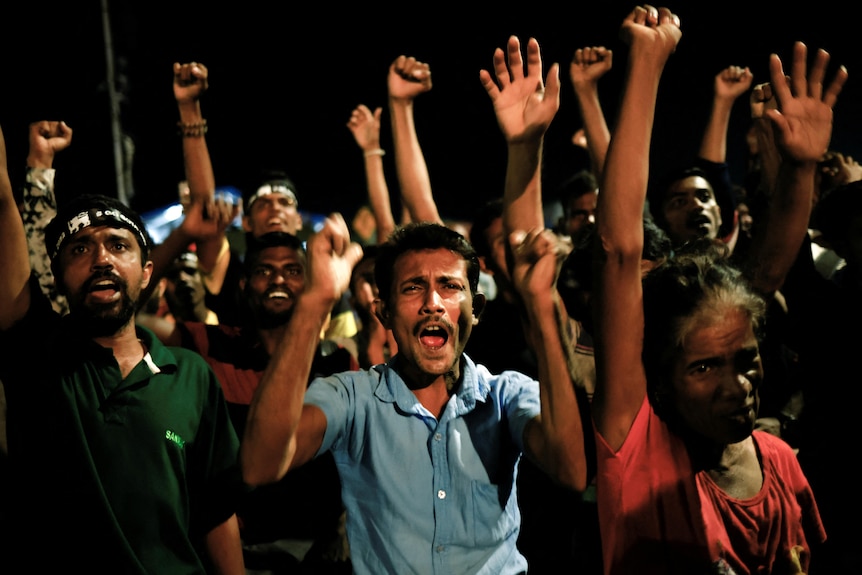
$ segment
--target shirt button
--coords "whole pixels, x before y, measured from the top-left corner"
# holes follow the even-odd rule
[[[439,499],[445,499],[446,497],[446,492],[443,490],[438,490],[437,495]]]
[[[435,441],[440,441],[442,438],[441,434],[439,433],[435,433],[434,437]]]
[[[440,545],[438,545],[435,550],[437,551],[435,552],[442,553],[444,550],[444,546]]]

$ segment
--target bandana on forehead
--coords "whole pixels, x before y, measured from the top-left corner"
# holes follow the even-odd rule
[[[248,198],[246,209],[250,209],[253,203],[262,197],[272,194],[280,194],[288,197],[294,206],[299,205],[294,191],[290,187],[282,183],[275,182],[273,183],[268,183],[261,186]]]
[[[92,209],[80,212],[68,220],[54,243],[51,258],[56,258],[63,244],[75,234],[88,227],[102,226],[126,228],[133,232],[142,249],[146,249],[148,245],[145,233],[135,222],[119,210],[108,208],[103,209]]]

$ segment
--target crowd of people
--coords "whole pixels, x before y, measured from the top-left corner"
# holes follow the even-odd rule
[[[209,154],[204,102],[211,78],[204,62],[175,62],[173,84],[187,190],[181,222],[156,245],[140,215],[110,194],[64,190],[54,157],[73,144],[73,127],[52,118],[31,124],[24,182],[10,181],[4,133],[0,134],[0,373],[3,441],[0,462],[0,563],[8,570],[137,574],[308,575],[432,573],[447,574],[825,574],[854,572],[857,496],[845,462],[857,392],[846,360],[862,343],[851,331],[862,305],[862,167],[845,151],[832,148],[833,112],[849,73],[824,51],[795,42],[789,61],[770,55],[768,78],[755,79],[749,68],[732,62],[716,73],[699,148],[675,165],[655,170],[650,154],[662,74],[683,36],[684,24],[669,8],[637,4],[620,23],[619,36],[628,51],[612,115],[605,111],[598,82],[614,70],[611,48],[587,45],[573,53],[567,72],[582,124],[571,129],[586,158],[559,181],[547,182],[545,137],[561,106],[561,66],[543,62],[540,39],[511,36],[478,74],[507,151],[504,186],[465,227],[439,213],[415,118],[422,95],[433,89],[431,66],[410,55],[399,55],[386,70],[387,107],[359,103],[345,123],[362,156],[368,204],[350,221],[335,206],[319,228],[310,229],[298,208],[303,193],[279,165],[261,174],[238,204],[215,194],[218,171]],[[730,117],[743,104],[750,117],[745,178],[735,181],[728,163]],[[392,150],[380,148],[384,111],[392,131]],[[386,181],[387,151],[398,181]],[[229,233],[239,217],[242,234]]]

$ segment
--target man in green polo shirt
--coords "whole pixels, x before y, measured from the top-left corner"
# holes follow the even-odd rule
[[[6,389],[12,516],[9,553],[4,553],[0,571],[11,569],[49,573],[80,571],[89,573],[134,574],[244,573],[235,507],[246,487],[242,484],[237,460],[239,446],[218,381],[206,362],[194,352],[164,346],[147,330],[134,325],[136,306],[152,275],[151,240],[139,216],[119,201],[107,196],[81,195],[64,205],[46,230],[46,244],[58,289],[69,300],[70,312],[65,318],[56,314],[32,277],[25,235],[9,181],[4,140],[0,131],[0,312],[0,377]]]

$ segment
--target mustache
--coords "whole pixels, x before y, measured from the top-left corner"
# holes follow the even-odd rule
[[[424,320],[415,326],[413,330],[415,336],[419,336],[429,325],[442,326],[447,331],[450,336],[454,333],[455,327],[452,323],[441,316],[432,316]]]

